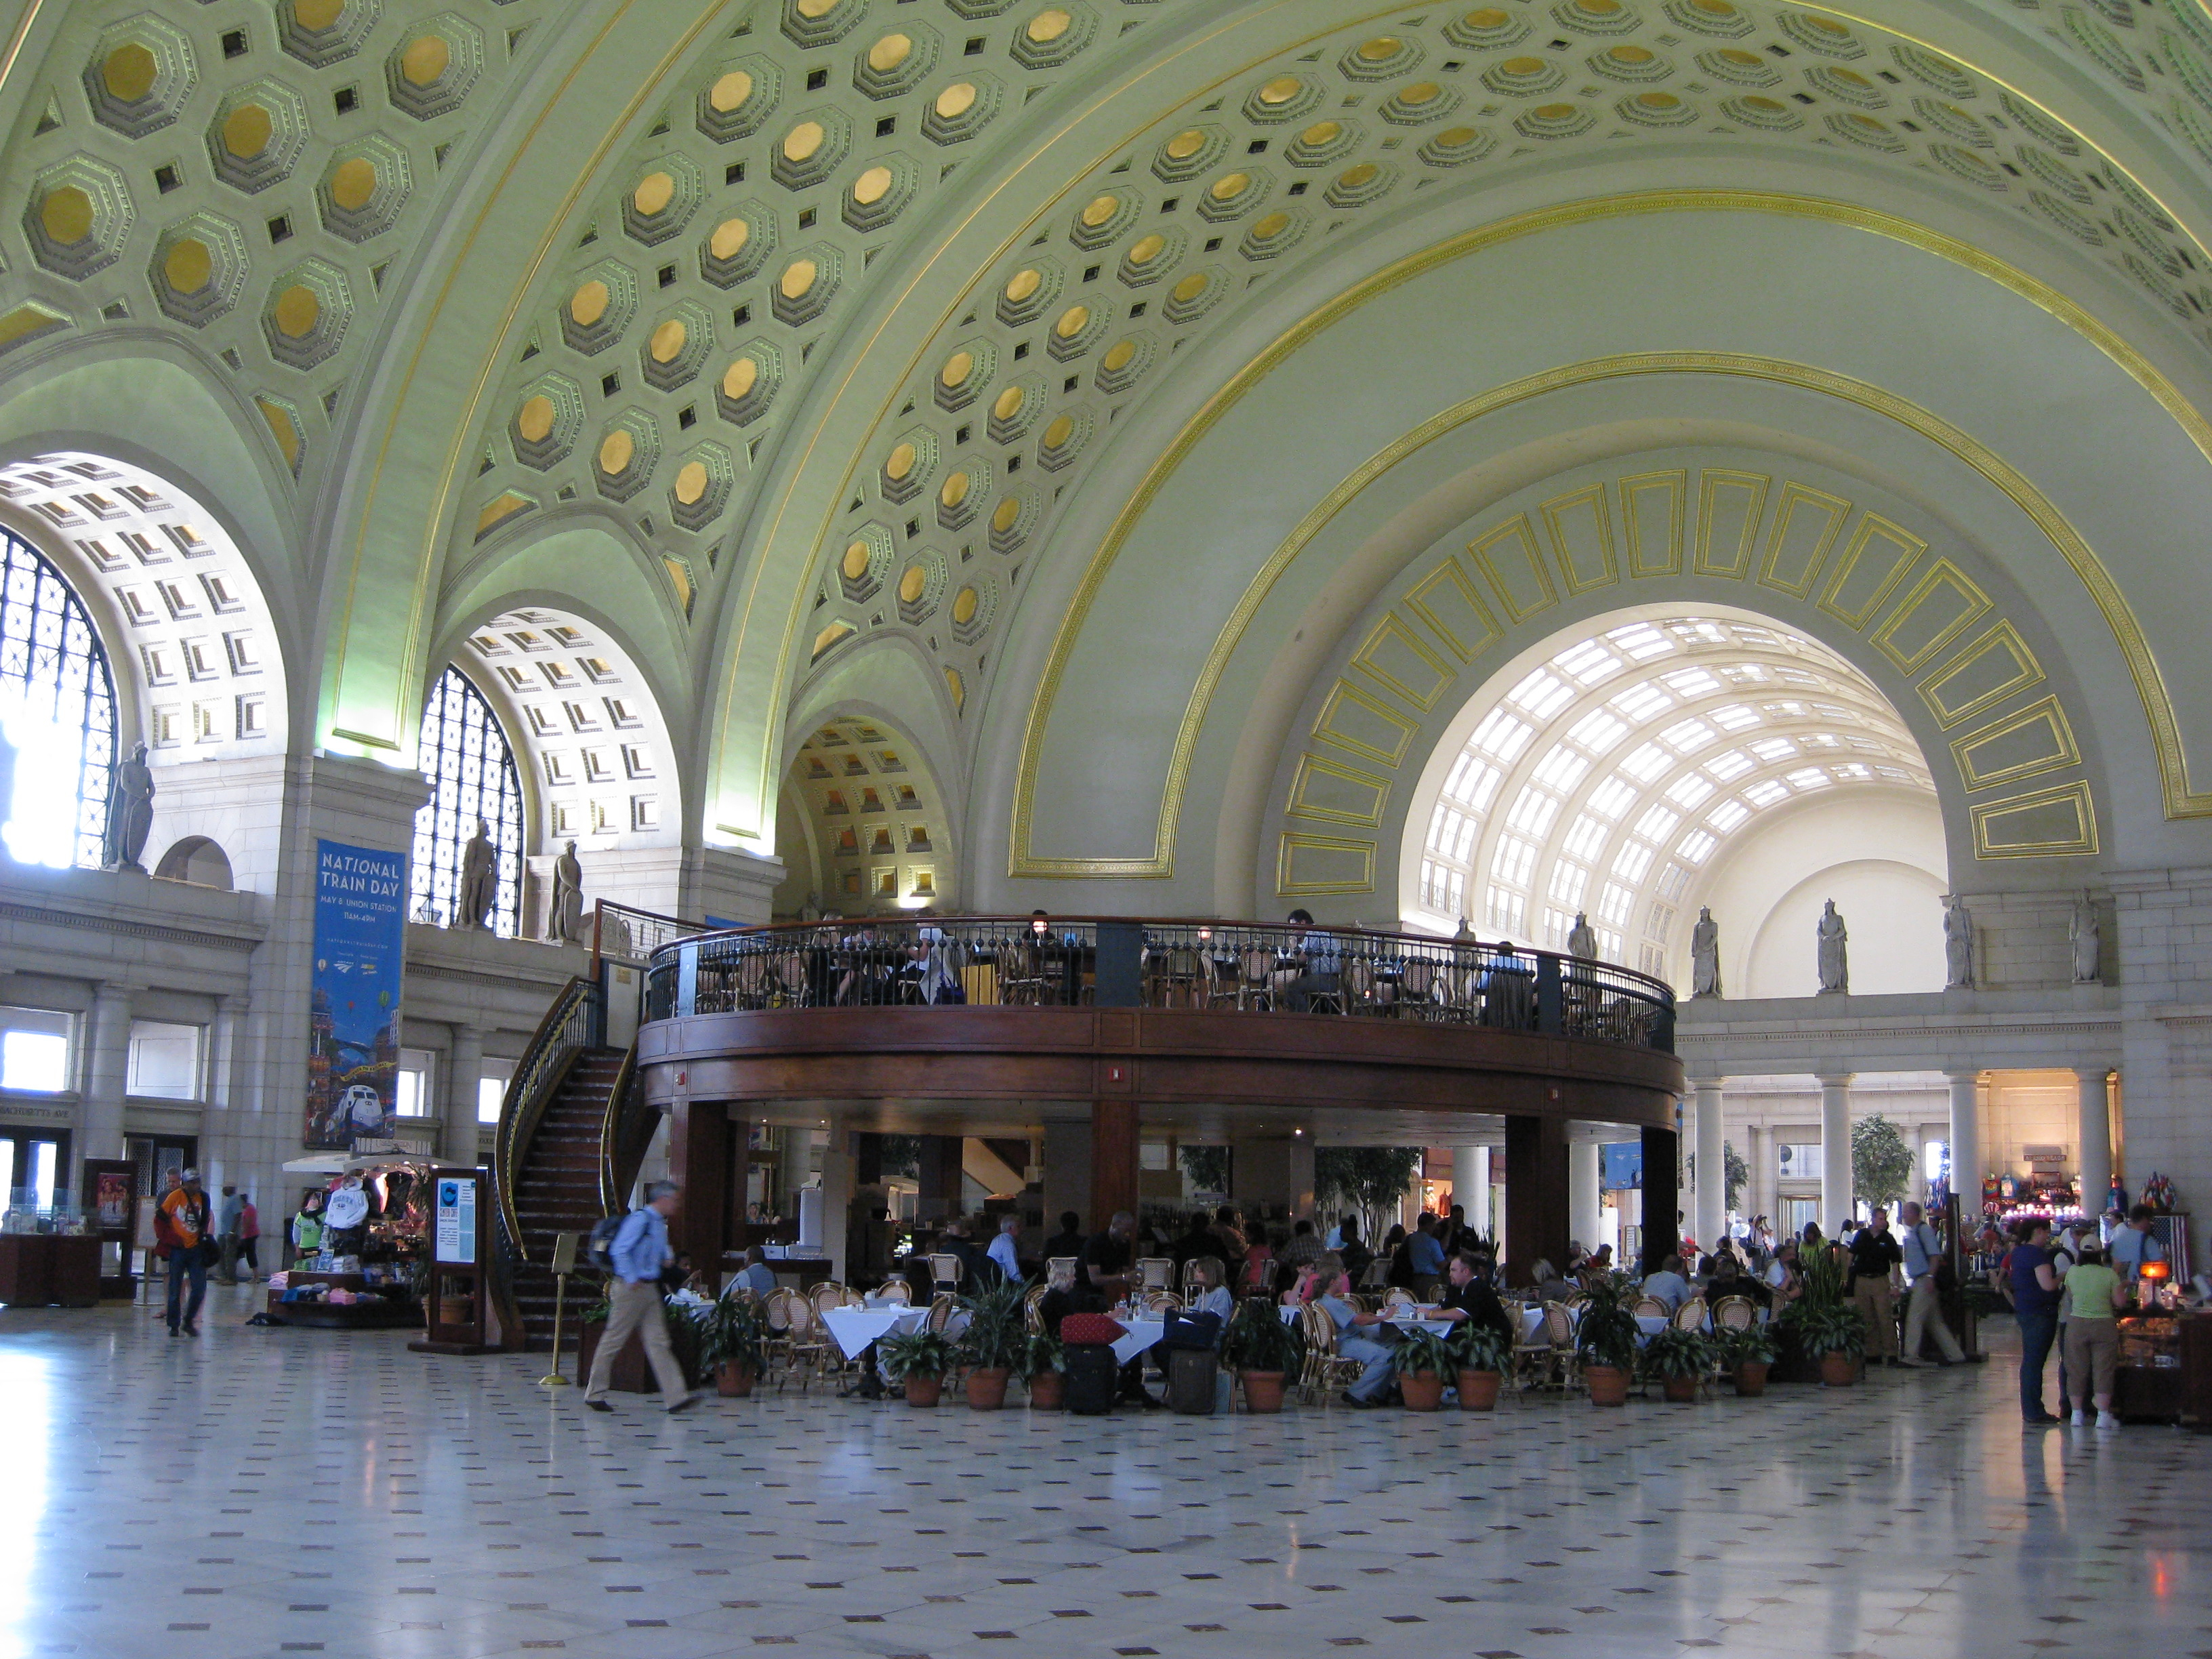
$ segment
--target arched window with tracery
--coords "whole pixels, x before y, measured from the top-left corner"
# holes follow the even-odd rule
[[[509,740],[495,712],[467,676],[449,666],[434,686],[425,707],[418,744],[418,764],[434,789],[431,799],[416,815],[410,873],[410,915],[418,921],[448,927],[453,921],[464,849],[481,818],[497,855],[497,884],[490,924],[501,937],[514,937],[520,927],[524,813],[520,781]]]
[[[106,814],[116,759],[116,697],[106,653],[77,593],[51,562],[25,541],[0,531],[0,726],[15,753],[13,799],[0,799],[6,848],[16,860],[59,867],[101,865]],[[13,811],[16,801],[39,804],[19,820]],[[65,815],[49,811],[57,799],[70,803]]]

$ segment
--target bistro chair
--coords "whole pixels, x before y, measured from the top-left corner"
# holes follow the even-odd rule
[[[1183,1298],[1171,1291],[1162,1290],[1150,1293],[1144,1297],[1143,1305],[1146,1312],[1155,1317],[1164,1317],[1166,1314],[1181,1311],[1185,1305]]]
[[[843,1285],[834,1281],[826,1280],[818,1283],[805,1294],[817,1315],[833,1309],[847,1306],[854,1299]]]
[[[998,951],[1000,999],[1002,1005],[1036,1006],[1047,1001],[1045,962],[1041,946],[1029,938],[1015,938],[1002,945]]]
[[[1691,1333],[1702,1333],[1706,1329],[1708,1318],[1707,1304],[1702,1297],[1695,1297],[1685,1302],[1674,1313],[1672,1322],[1676,1328]]]
[[[1555,1356],[1554,1371],[1561,1388],[1572,1388],[1579,1382],[1581,1365],[1576,1347],[1576,1322],[1565,1304],[1547,1303],[1544,1311],[1544,1328]]]
[[[769,1006],[777,988],[772,959],[764,954],[751,953],[740,957],[735,974],[737,1007],[748,1010],[764,1009]]]
[[[1334,1320],[1318,1303],[1308,1304],[1299,1312],[1307,1346],[1307,1360],[1300,1382],[1310,1404],[1317,1397],[1324,1405],[1334,1398],[1340,1387],[1347,1387],[1357,1380],[1364,1368],[1360,1361],[1345,1357],[1337,1352],[1337,1331]]]
[[[1237,1005],[1240,1010],[1263,1008],[1272,1012],[1274,1005],[1273,981],[1276,957],[1273,951],[1263,947],[1253,947],[1243,952],[1241,957],[1242,975],[1237,992]]]
[[[911,1305],[912,1291],[910,1284],[903,1278],[893,1278],[884,1281],[874,1294],[878,1303]]]
[[[1666,1320],[1671,1317],[1668,1305],[1656,1297],[1646,1295],[1638,1298],[1632,1309],[1632,1316],[1638,1318],[1650,1317]]]
[[[1548,1386],[1555,1353],[1547,1333],[1547,1322],[1540,1320],[1534,1334],[1525,1334],[1525,1322],[1519,1309],[1510,1309],[1517,1329],[1511,1356],[1513,1383],[1518,1388],[1527,1389]]]
[[[1204,994],[1201,988],[1206,975],[1204,961],[1195,949],[1187,945],[1176,945],[1151,955],[1148,959],[1158,963],[1152,975],[1152,1005],[1158,1007],[1200,1006]]]
[[[763,1300],[764,1329],[763,1346],[764,1370],[778,1373],[780,1384],[781,1373],[790,1363],[793,1342],[790,1304],[794,1294],[790,1289],[780,1286],[768,1292]]]
[[[1138,1259],[1135,1265],[1141,1289],[1146,1292],[1171,1290],[1175,1282],[1175,1265],[1171,1258],[1147,1257]]]
[[[951,1320],[957,1310],[957,1298],[949,1294],[938,1294],[933,1300],[924,1321],[924,1328],[934,1334],[944,1334]]]
[[[1436,963],[1424,957],[1415,957],[1406,959],[1401,970],[1400,997],[1395,1012],[1400,1018],[1426,1021],[1438,1018],[1441,1012],[1436,998]]]
[[[781,983],[782,1000],[787,1006],[808,1006],[811,1000],[809,994],[807,961],[804,956],[794,952],[781,955],[775,959],[776,977]]]
[[[793,1291],[786,1303],[790,1330],[790,1369],[786,1375],[797,1374],[802,1391],[805,1390],[816,1373],[825,1369],[826,1363],[839,1352],[822,1322],[815,1305],[804,1296]]]
[[[1750,1298],[1741,1295],[1729,1295],[1721,1298],[1712,1308],[1712,1323],[1716,1330],[1743,1330],[1751,1328],[1757,1322],[1757,1310]]]
[[[940,1296],[956,1292],[963,1276],[963,1262],[959,1255],[947,1253],[933,1253],[928,1258],[936,1291]]]

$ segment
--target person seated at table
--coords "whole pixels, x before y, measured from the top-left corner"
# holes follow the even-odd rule
[[[1540,1258],[1532,1264],[1529,1275],[1533,1293],[1540,1302],[1565,1301],[1578,1292],[1578,1287],[1565,1279],[1548,1259]]]
[[[1361,1241],[1358,1221],[1356,1217],[1346,1215],[1339,1228],[1341,1242],[1335,1252],[1342,1260],[1346,1274],[1355,1287],[1363,1283],[1374,1258],[1371,1253]]]
[[[1057,1338],[1060,1320],[1070,1313],[1105,1311],[1108,1304],[1105,1296],[1087,1282],[1079,1262],[1065,1262],[1050,1269],[1046,1292],[1038,1301],[1038,1314],[1048,1333]]]
[[[1784,1237],[1779,1243],[1765,1275],[1771,1306],[1778,1310],[1797,1297],[1802,1291],[1799,1246],[1794,1238]]]
[[[1752,1301],[1755,1306],[1765,1306],[1766,1302],[1765,1288],[1744,1271],[1735,1253],[1724,1251],[1717,1256],[1713,1273],[1707,1278],[1703,1292],[1709,1307],[1726,1297],[1737,1296]]]
[[[1585,1284],[1593,1277],[1609,1276],[1616,1268],[1613,1249],[1609,1243],[1600,1246],[1586,1261],[1583,1275]]]
[[[1281,1235],[1267,1233],[1255,1228],[1243,1254],[1242,1283],[1248,1294],[1273,1295],[1275,1287],[1276,1270],[1275,1240]]]
[[[744,1254],[742,1268],[732,1279],[724,1292],[725,1296],[745,1291],[763,1298],[777,1287],[774,1271],[766,1267],[763,1249],[759,1245],[747,1247]]]
[[[954,1255],[962,1261],[961,1285],[972,1290],[998,1282],[1000,1270],[983,1246],[975,1243],[969,1218],[955,1217],[947,1221],[939,1247],[939,1252]]]
[[[1683,1263],[1680,1256],[1670,1255],[1662,1261],[1659,1270],[1645,1278],[1641,1287],[1643,1293],[1663,1303],[1671,1315],[1690,1298],[1692,1289],[1682,1272]]]
[[[1412,1272],[1407,1249],[1407,1233],[1402,1224],[1394,1224],[1386,1234],[1377,1254],[1386,1265],[1382,1282],[1388,1287],[1412,1289]]]
[[[996,1265],[1008,1282],[1023,1283],[1026,1276],[1019,1261],[1018,1244],[1021,1221],[1018,1213],[1009,1212],[1000,1218],[997,1232],[991,1241],[986,1252],[988,1261]]]
[[[1311,914],[1302,908],[1291,911],[1287,921],[1294,932],[1271,978],[1276,995],[1293,1012],[1310,1012],[1314,996],[1335,997],[1341,987],[1341,945],[1333,934],[1316,929]]]
[[[1362,1376],[1341,1396],[1346,1403],[1361,1410],[1382,1406],[1394,1385],[1392,1349],[1382,1338],[1386,1328],[1382,1315],[1361,1311],[1348,1300],[1350,1288],[1340,1258],[1325,1255],[1316,1266],[1319,1292],[1315,1302],[1328,1316],[1336,1330],[1336,1352],[1340,1356],[1362,1363]]]
[[[1220,1255],[1219,1243],[1204,1211],[1193,1211],[1187,1218],[1184,1229],[1170,1243],[1168,1252],[1180,1273],[1197,1260],[1211,1257],[1218,1259]]]
[[[1087,1237],[1081,1231],[1079,1215],[1075,1212],[1064,1212],[1059,1218],[1060,1231],[1045,1241],[1044,1255],[1047,1259],[1079,1257]]]
[[[1418,1300],[1425,1304],[1433,1301],[1444,1272],[1444,1249],[1436,1235],[1437,1217],[1425,1210],[1418,1216],[1415,1229],[1407,1240],[1407,1250],[1411,1273],[1410,1288]]]
[[[1225,1204],[1218,1207],[1214,1214],[1212,1231],[1218,1247],[1216,1251],[1226,1263],[1243,1264],[1249,1245],[1249,1234],[1241,1217],[1235,1206]]]
[[[1474,1252],[1460,1252],[1452,1257],[1447,1267],[1449,1285],[1435,1316],[1450,1323],[1470,1319],[1497,1330],[1509,1343],[1518,1340],[1517,1326],[1489,1283],[1486,1261]]]
[[[1302,1269],[1320,1258],[1325,1252],[1310,1219],[1300,1218],[1293,1223],[1291,1238],[1279,1252],[1278,1259],[1285,1266],[1294,1270]]]
[[[1225,1283],[1225,1265],[1217,1257],[1206,1256],[1195,1259],[1190,1267],[1193,1297],[1187,1308],[1190,1313],[1212,1313],[1221,1320],[1224,1328],[1235,1311],[1235,1297]]]

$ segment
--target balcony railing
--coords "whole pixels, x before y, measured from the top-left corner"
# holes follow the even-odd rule
[[[1182,1008],[1254,1015],[1292,1013],[1427,1022],[1575,1036],[1673,1053],[1675,998],[1665,981],[1607,963],[1509,945],[1334,927],[1301,928],[1237,922],[1084,918],[936,918],[795,924],[711,933],[665,945],[653,951],[646,989],[647,1020],[734,1012],[879,1006]]]

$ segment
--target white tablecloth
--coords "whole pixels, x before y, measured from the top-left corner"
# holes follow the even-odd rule
[[[1523,1309],[1522,1312],[1522,1341],[1531,1342],[1542,1334],[1544,1310],[1540,1309]],[[1647,1339],[1666,1328],[1669,1321],[1656,1316],[1638,1316],[1637,1322],[1640,1334]],[[1579,1310],[1569,1309],[1570,1322],[1578,1322]]]
[[[1127,1334],[1111,1345],[1117,1363],[1125,1364],[1160,1341],[1164,1331],[1164,1320],[1133,1319],[1120,1320]]]
[[[858,1357],[870,1344],[882,1337],[917,1329],[927,1316],[927,1308],[845,1308],[830,1310],[822,1315],[823,1322],[848,1358]]]

